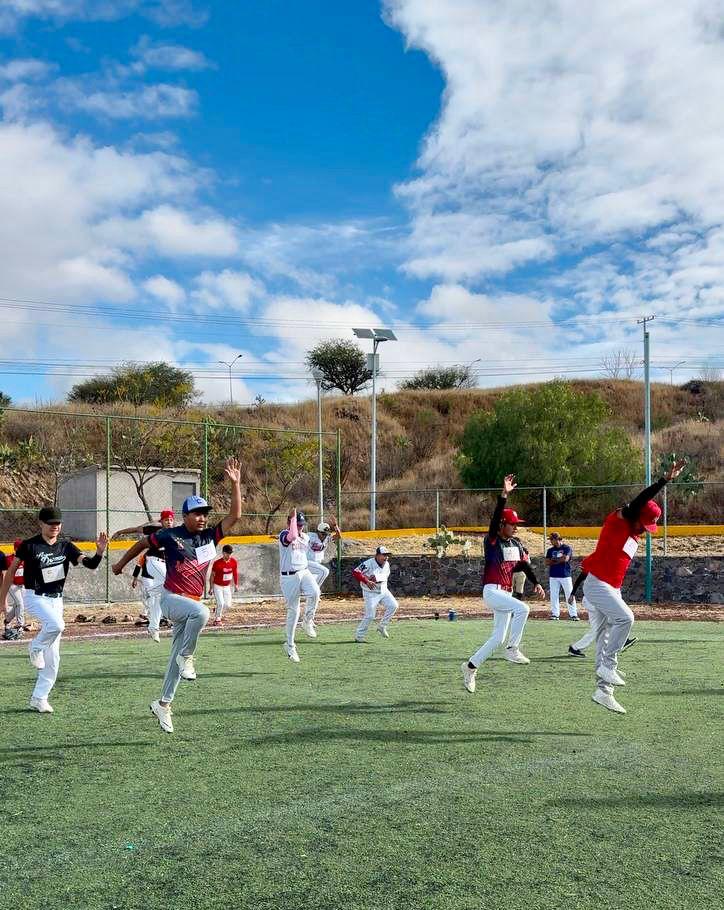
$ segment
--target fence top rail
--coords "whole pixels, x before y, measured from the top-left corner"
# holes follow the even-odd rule
[[[516,491],[556,490],[561,489],[569,490],[574,489],[608,490],[632,488],[645,485],[645,480],[616,484],[586,484],[582,485],[570,484],[525,486],[521,485],[516,487]],[[499,492],[500,486],[480,488],[428,488],[424,489],[410,488],[391,490],[376,490],[376,495],[394,495],[410,493],[426,494],[453,493]],[[666,487],[683,486],[724,485],[724,480],[705,480],[703,481],[670,481]],[[369,495],[372,490],[342,490],[342,495]]]
[[[165,417],[139,416],[112,414],[100,414],[59,411],[47,409],[19,408],[21,407],[8,406],[0,409],[3,412],[7,411],[61,417],[69,417],[82,419],[111,420],[119,420],[143,422],[151,422],[202,427],[207,426],[215,428],[244,430],[249,431],[283,433],[316,437],[320,435],[316,430],[309,430],[241,424],[223,424],[209,419],[199,420],[187,419],[183,420]],[[322,436],[336,437],[336,431],[322,431]]]

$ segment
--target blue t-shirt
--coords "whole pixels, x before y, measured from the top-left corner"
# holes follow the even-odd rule
[[[549,576],[555,578],[560,578],[571,577],[571,563],[569,561],[564,563],[551,565],[549,567]],[[557,547],[548,549],[546,553],[546,559],[553,559],[565,556],[572,557],[572,548],[568,545],[562,544]]]

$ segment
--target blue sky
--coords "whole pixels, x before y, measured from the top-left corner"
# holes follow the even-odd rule
[[[75,381],[124,360],[165,359],[191,368],[206,401],[229,397],[222,361],[243,353],[234,382],[235,400],[291,400],[311,394],[303,354],[321,338],[351,337],[351,326],[393,325],[400,340],[383,351],[386,388],[430,363],[475,363],[481,386],[601,372],[601,361],[619,351],[640,351],[639,315],[657,313],[651,336],[656,378],[684,378],[723,364],[722,330],[724,259],[724,113],[714,110],[707,87],[723,81],[722,11],[714,0],[684,10],[675,0],[617,0],[585,17],[571,0],[556,0],[543,11],[533,0],[513,0],[503,7],[487,0],[405,0],[302,3],[294,0],[239,3],[135,0],[8,0],[0,8],[0,179],[0,289],[10,360],[0,366],[0,386],[17,401],[61,399]]]

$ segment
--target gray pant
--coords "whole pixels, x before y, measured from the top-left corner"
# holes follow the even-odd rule
[[[588,575],[583,585],[584,595],[590,604],[601,617],[601,621],[596,631],[596,668],[602,666],[616,671],[618,663],[618,656],[630,633],[634,620],[634,615],[621,596],[621,591],[600,580],[593,575]],[[596,676],[598,688],[608,693],[613,693],[613,687]]]
[[[169,703],[173,700],[180,677],[180,668],[177,661],[178,656],[190,656],[194,654],[200,633],[207,623],[210,615],[208,608],[201,602],[171,592],[164,588],[161,597],[161,609],[163,614],[173,627],[172,643],[169,663],[163,683],[161,701]]]

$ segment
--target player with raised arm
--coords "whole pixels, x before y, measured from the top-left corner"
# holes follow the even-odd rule
[[[305,615],[315,616],[320,596],[320,589],[308,565],[309,538],[305,532],[306,518],[304,514],[293,508],[288,515],[287,528],[281,531],[278,537],[280,581],[280,586],[287,606],[286,623],[286,639],[283,645],[284,652],[293,663],[300,663],[295,641],[295,631],[299,619],[301,595],[305,596]],[[310,637],[316,638],[317,634],[312,622],[305,630]]]
[[[505,477],[484,543],[485,564],[482,581],[484,604],[493,611],[494,618],[492,635],[467,662],[461,664],[464,688],[471,693],[475,692],[476,671],[509,636],[504,654],[506,660],[519,664],[529,664],[529,659],[520,651],[520,644],[529,612],[527,605],[512,595],[512,577],[515,572],[522,571],[535,587],[535,592],[539,598],[545,598],[545,593],[530,564],[527,552],[515,533],[518,526],[522,521],[514,510],[506,506],[508,497],[516,487],[515,475],[511,474]]]
[[[582,574],[576,581],[573,591],[582,584],[585,601],[598,614],[590,623],[596,626],[596,667],[597,687],[592,696],[593,701],[613,712],[625,714],[625,709],[614,697],[614,687],[626,685],[617,668],[618,655],[627,643],[634,620],[633,613],[623,599],[620,588],[633,557],[636,553],[641,535],[656,532],[661,509],[653,499],[668,482],[678,477],[687,462],[683,460],[675,463],[664,476],[641,492],[629,503],[606,517],[594,551],[582,561]]]
[[[35,685],[30,701],[30,707],[40,713],[52,713],[53,709],[47,700],[57,678],[60,661],[60,639],[65,627],[63,615],[63,590],[70,566],[82,566],[92,570],[97,569],[107,545],[106,533],[99,534],[96,543],[96,553],[92,556],[85,556],[77,546],[66,538],[61,538],[62,514],[58,508],[47,506],[39,511],[40,533],[20,543],[0,586],[0,605],[6,614],[8,593],[21,561],[24,567],[25,607],[41,626],[29,647],[30,664],[38,671]]]
[[[162,613],[173,626],[172,647],[168,666],[164,679],[160,698],[150,704],[150,709],[157,719],[162,730],[173,733],[171,706],[180,679],[196,680],[194,656],[199,636],[209,619],[209,610],[202,602],[207,567],[215,558],[217,544],[229,534],[241,516],[240,470],[237,458],[229,458],[225,465],[224,474],[231,486],[231,500],[228,514],[216,525],[207,528],[207,517],[211,507],[205,499],[196,495],[187,497],[182,506],[183,525],[156,530],[133,545],[113,566],[113,574],[120,575],[126,565],[151,547],[163,549],[166,566],[166,575],[160,601]]]
[[[316,532],[311,531],[307,534],[309,543],[307,557],[309,570],[314,577],[320,590],[328,576],[330,570],[323,562],[329,543],[335,542],[341,538],[341,533],[335,518],[331,515],[329,523],[325,522],[318,524]],[[314,624],[315,612],[319,602],[310,613],[309,608],[305,609],[301,624],[303,631],[312,638],[317,637],[316,628]]]

